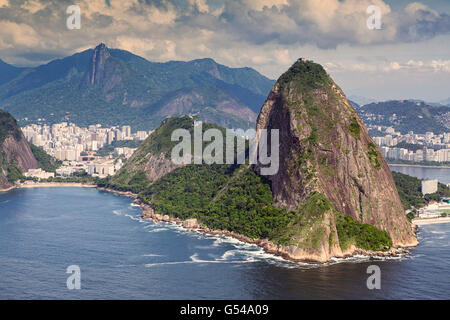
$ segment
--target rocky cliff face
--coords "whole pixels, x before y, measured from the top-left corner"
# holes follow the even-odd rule
[[[416,245],[417,241],[412,228],[406,217],[389,168],[378,148],[370,137],[364,124],[341,90],[318,64],[301,59],[276,81],[263,107],[257,121],[257,131],[264,129],[279,129],[280,137],[280,164],[278,173],[268,177],[271,183],[274,205],[299,212],[299,217],[292,227],[291,234],[294,244],[281,249],[294,256],[301,256],[319,260],[326,260],[335,255],[341,255],[353,247],[343,248],[339,241],[338,220],[350,215],[354,221],[372,225],[387,232],[391,238],[394,246],[407,246]],[[309,213],[301,214],[314,196],[317,205],[331,203],[331,208],[326,208],[318,215],[307,217]],[[256,172],[260,171],[261,165],[256,165]]]
[[[107,59],[110,57],[110,53],[104,44],[101,44],[95,48],[90,61],[89,68],[86,73],[85,80],[92,85],[101,84],[105,79],[105,71],[106,67],[105,67]]]
[[[33,154],[28,143],[24,137],[14,118],[7,112],[0,110],[0,189],[8,188],[12,186],[18,174],[27,170],[38,167],[38,163]]]
[[[110,101],[120,93],[111,91],[122,83],[123,74],[126,74],[125,68],[122,67],[120,61],[111,57],[109,50],[104,44],[99,44],[94,50],[90,60],[89,66],[85,73],[81,86],[89,87],[90,86],[97,86],[101,88],[106,100]],[[126,102],[127,98],[125,94],[122,101]]]

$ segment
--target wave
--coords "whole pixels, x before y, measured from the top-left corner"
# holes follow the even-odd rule
[[[155,263],[145,264],[145,267],[151,267],[164,265],[168,265],[189,264],[195,264],[214,263],[237,264],[241,264],[245,263],[254,262],[253,260],[229,260],[231,261],[217,259],[213,260],[207,260],[199,259],[198,257],[198,253],[194,253],[190,258],[191,260],[182,261],[168,262],[161,262]]]
[[[171,230],[168,228],[156,228],[154,229],[146,231],[150,233],[156,232],[159,232]]]

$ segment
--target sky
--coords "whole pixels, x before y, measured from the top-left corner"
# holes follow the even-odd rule
[[[275,80],[299,58],[303,57],[322,64],[348,96],[358,96],[378,100],[401,99],[419,99],[434,102],[450,98],[450,0],[423,0],[419,1],[399,0],[78,0],[0,0],[0,59],[8,63],[24,66],[34,66],[93,47],[103,41],[108,47],[128,50],[151,61],[188,60],[208,57],[230,67],[250,67]],[[68,29],[66,22],[70,15],[66,11],[70,5],[79,5],[81,29]],[[374,24],[374,11],[367,11],[371,5],[379,9],[379,29],[367,27]]]

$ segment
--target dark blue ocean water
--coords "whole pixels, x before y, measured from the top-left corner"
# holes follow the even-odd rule
[[[39,188],[15,190],[0,195],[0,299],[311,299],[315,298],[324,299],[448,299],[450,290],[449,269],[450,255],[450,224],[432,225],[420,227],[420,246],[410,255],[399,259],[370,261],[363,257],[344,262],[337,261],[327,266],[316,266],[287,262],[263,253],[259,248],[230,239],[214,237],[185,231],[172,225],[162,223],[156,224],[140,219],[140,208],[132,206],[129,198],[106,193],[95,189],[73,188]],[[367,266],[375,264],[381,267],[381,290],[368,290],[366,284]],[[66,284],[66,267],[77,264],[81,270],[81,290],[68,290]]]

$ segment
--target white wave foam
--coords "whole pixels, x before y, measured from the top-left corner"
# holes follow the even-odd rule
[[[235,260],[227,261],[218,259],[214,260],[203,260],[198,258],[198,254],[194,253],[190,258],[191,260],[184,261],[168,262],[161,262],[157,263],[145,264],[145,267],[151,267],[163,265],[168,265],[189,264],[193,264],[212,263],[216,263],[237,264],[241,264],[245,263],[254,262],[253,260]]]
[[[146,221],[139,216],[133,216],[129,214],[126,214],[124,215],[132,220],[137,221],[143,223],[147,223]]]
[[[167,228],[155,228],[157,229],[148,230],[147,232],[151,233],[156,232],[161,232],[170,230]]]

